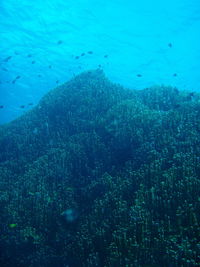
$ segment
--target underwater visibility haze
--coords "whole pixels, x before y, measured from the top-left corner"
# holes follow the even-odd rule
[[[87,0],[68,1],[60,0],[28,1],[1,0],[0,8],[0,120],[0,267],[7,267],[183,267],[200,266],[200,82],[200,2],[196,0],[158,1]]]
[[[200,48],[200,5],[199,0],[169,0],[165,2],[158,0],[125,0],[111,0],[107,1],[97,0],[67,0],[37,0],[33,1],[23,0],[0,0],[0,33],[1,37],[0,50],[0,123],[8,122],[26,111],[38,102],[45,93],[56,86],[65,82],[83,71],[91,69],[102,68],[109,79],[132,89],[139,89],[160,84],[175,86],[182,90],[199,91]]]

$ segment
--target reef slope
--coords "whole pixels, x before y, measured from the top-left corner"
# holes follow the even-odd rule
[[[81,267],[106,266],[198,266],[200,251],[200,228],[199,224],[200,196],[200,100],[199,94],[180,91],[176,88],[159,86],[142,90],[130,90],[110,82],[100,69],[83,73],[46,94],[38,105],[15,121],[0,127],[0,227],[2,231],[0,239],[0,266],[73,266]]]

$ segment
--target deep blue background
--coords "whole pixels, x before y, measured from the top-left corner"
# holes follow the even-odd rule
[[[180,89],[200,91],[200,0],[170,0],[166,1],[146,0],[68,0],[1,0],[0,5],[0,107],[0,123],[8,122],[32,107],[29,103],[37,104],[40,98],[49,90],[71,78],[75,75],[85,70],[101,67],[112,81],[131,88],[139,89],[149,86],[162,84],[176,86]],[[92,54],[87,53],[92,50]],[[21,105],[26,106],[21,109]],[[81,56],[82,52],[86,54]]]

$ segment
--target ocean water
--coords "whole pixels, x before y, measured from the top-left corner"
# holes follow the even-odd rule
[[[200,1],[133,1],[118,0],[114,1],[82,0],[72,1],[50,0],[20,1],[2,0],[0,4],[0,52],[0,256],[0,267],[200,267],[200,85],[199,81],[200,59]]]
[[[21,0],[2,0],[0,4],[0,32],[1,36],[0,49],[0,106],[0,124],[8,122],[19,116],[38,103],[42,96],[51,89],[68,80],[80,72],[90,69],[102,68],[111,80],[129,88],[138,89],[160,84],[175,86],[182,90],[186,89],[199,92],[200,32],[200,5],[198,0],[169,0],[164,3],[158,0],[148,1],[125,1],[120,0],[112,1],[89,0],[65,1],[61,0],[41,1],[37,0],[33,2]]]

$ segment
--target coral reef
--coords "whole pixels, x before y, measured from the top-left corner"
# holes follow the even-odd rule
[[[32,266],[113,267],[120,266],[124,267],[161,266],[166,267],[191,266],[199,266],[200,258],[200,118],[200,96],[196,93],[180,91],[176,88],[159,86],[142,90],[128,90],[107,80],[102,71],[96,70],[83,73],[48,93],[38,105],[18,119],[6,125],[0,127],[0,226],[1,230],[0,245],[0,266]]]

